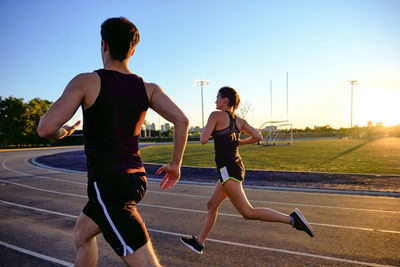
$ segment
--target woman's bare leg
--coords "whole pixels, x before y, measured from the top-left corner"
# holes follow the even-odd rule
[[[215,224],[218,212],[218,210],[221,204],[225,199],[227,196],[220,182],[218,182],[215,187],[214,191],[209,200],[207,204],[208,212],[208,214],[201,231],[197,239],[200,243],[204,244],[205,240]]]
[[[242,183],[241,183],[234,180],[230,179],[222,185],[223,189],[229,197],[231,201],[235,207],[245,219],[253,220],[257,220],[290,224],[290,216],[268,208],[253,208],[249,202],[242,187]]]

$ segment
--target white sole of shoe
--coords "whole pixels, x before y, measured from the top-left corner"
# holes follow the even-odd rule
[[[298,209],[294,209],[296,210],[294,212],[298,215],[301,220],[306,226],[308,228],[312,235],[313,238],[314,236],[314,235],[313,231],[311,227],[308,223],[307,221],[302,215]]]
[[[191,246],[186,243],[180,238],[181,242],[187,247],[189,248],[196,253],[201,255],[202,254],[204,253],[202,251],[200,252],[195,249]]]

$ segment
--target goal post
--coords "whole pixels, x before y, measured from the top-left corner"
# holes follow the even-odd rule
[[[289,79],[288,72],[286,72],[286,120],[273,121],[273,102],[272,95],[272,80],[270,80],[270,120],[262,124],[259,129],[263,136],[263,140],[258,143],[267,146],[280,145],[293,145],[293,136],[292,123],[289,123],[289,99],[288,95],[289,91]]]
[[[293,135],[292,124],[287,121],[269,121],[260,126],[260,130],[263,136],[263,139],[260,144],[267,146],[282,145],[292,145],[293,143]]]

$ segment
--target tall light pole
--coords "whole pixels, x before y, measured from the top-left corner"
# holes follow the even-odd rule
[[[203,98],[203,85],[208,85],[209,83],[209,81],[207,80],[195,80],[195,85],[200,85],[201,87],[201,98],[202,114],[202,129],[204,129],[204,115]]]
[[[358,84],[358,81],[357,80],[348,81],[351,83],[351,127],[350,127],[352,130],[353,126],[353,86],[356,84]]]

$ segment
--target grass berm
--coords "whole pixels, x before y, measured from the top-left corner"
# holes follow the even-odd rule
[[[322,172],[349,173],[400,175],[400,138],[382,138],[373,140],[365,139],[327,139],[305,140],[295,140],[292,146],[272,146],[252,145],[240,146],[239,151],[247,170],[248,169],[299,171]],[[188,144],[183,158],[183,166],[214,167],[214,152],[212,142],[205,145],[197,144]],[[159,145],[143,148],[141,151],[143,161],[163,164],[168,163],[173,147],[172,145]]]

